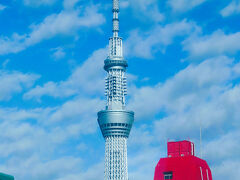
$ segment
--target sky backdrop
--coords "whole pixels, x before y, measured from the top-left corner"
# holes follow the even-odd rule
[[[103,63],[107,55],[108,38],[112,36],[111,28],[112,24],[111,0],[0,0],[0,171],[14,175],[17,180],[90,180],[103,179],[104,171],[104,141],[97,123],[97,112],[105,108],[104,81],[106,74],[103,69]],[[178,140],[191,139],[196,145],[197,156],[199,153],[199,130],[202,123],[202,153],[212,169],[214,180],[240,180],[240,67],[240,0],[121,0],[120,34],[124,39],[124,56],[129,61],[128,76],[128,88],[127,109],[135,111],[135,123],[129,139],[128,146],[129,180],[152,180],[155,166],[160,158],[166,156],[166,144],[168,140]]]

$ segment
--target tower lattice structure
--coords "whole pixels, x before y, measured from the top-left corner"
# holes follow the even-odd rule
[[[119,0],[113,0],[113,6],[112,10],[113,14],[113,36],[109,40],[109,53],[107,58],[104,62],[104,68],[107,73],[107,76],[105,80],[105,89],[106,101],[107,101],[105,110],[98,112],[98,122],[104,138],[105,140],[105,173],[104,180],[128,180],[127,150],[127,140],[129,136],[134,120],[134,112],[125,110],[125,98],[127,94],[126,69],[128,66],[127,62],[123,56],[123,47],[122,38],[118,36],[119,32]]]

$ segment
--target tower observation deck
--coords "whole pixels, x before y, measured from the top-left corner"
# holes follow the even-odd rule
[[[108,73],[105,82],[106,109],[98,112],[98,122],[103,136],[105,140],[105,171],[104,180],[128,180],[127,152],[127,140],[129,136],[134,119],[134,112],[125,110],[125,97],[127,94],[126,69],[128,66],[127,62],[123,56],[123,49],[122,38],[118,36],[119,32],[119,0],[112,0],[113,6],[112,10],[113,14],[113,36],[109,40],[109,52],[108,56],[104,62],[104,70]]]

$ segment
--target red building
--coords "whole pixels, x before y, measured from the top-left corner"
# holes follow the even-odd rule
[[[156,167],[155,170],[154,180],[170,180],[168,179],[175,180],[212,180],[212,176],[211,171],[206,161],[199,158],[194,155],[194,145],[192,142],[188,141],[182,141],[178,142],[168,142],[168,157],[166,158],[161,158]]]

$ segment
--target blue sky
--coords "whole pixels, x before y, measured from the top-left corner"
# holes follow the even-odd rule
[[[97,124],[97,112],[104,108],[104,77],[103,62],[107,55],[108,38],[112,35],[111,28],[111,0],[6,0],[0,0],[0,141],[0,171],[15,175],[17,180],[90,180],[103,179],[104,153],[104,142]],[[240,175],[240,110],[240,64],[239,59],[240,43],[240,0],[234,0],[147,0],[121,0],[120,27],[121,35],[124,39],[124,54],[129,63],[128,74],[128,109],[135,110],[136,118],[128,145],[129,178],[141,180],[153,179],[154,169],[160,157],[166,157],[166,141],[171,140],[190,139],[195,142],[197,154],[199,154],[199,126],[203,125],[203,156],[208,162],[213,172],[214,180],[238,180]]]

